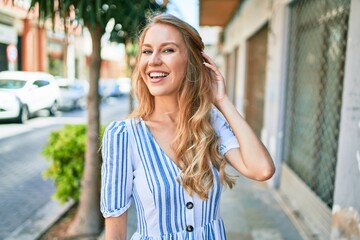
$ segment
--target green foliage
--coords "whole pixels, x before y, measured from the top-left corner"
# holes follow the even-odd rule
[[[163,0],[161,5],[155,0],[71,0],[53,0],[49,1],[39,0],[31,0],[30,9],[34,9],[35,5],[39,4],[38,12],[39,18],[43,22],[47,19],[52,19],[54,25],[56,17],[60,17],[64,22],[64,24],[81,24],[91,29],[93,27],[97,25],[101,26],[102,33],[105,33],[105,29],[108,22],[113,19],[115,23],[111,32],[110,41],[115,41],[123,43],[135,40],[138,29],[145,21],[146,17],[150,12],[158,11],[165,12],[168,0]],[[70,13],[75,13],[75,18],[71,17],[73,14]]]
[[[50,161],[50,165],[46,171],[43,174],[46,179],[48,178],[53,179],[56,187],[56,191],[53,196],[53,197],[57,199],[62,203],[63,203],[71,199],[78,201],[80,196],[81,184],[81,180],[83,172],[85,159],[86,135],[86,125],[65,125],[63,129],[51,132],[47,143],[42,150],[42,154]],[[105,131],[102,127],[100,136]]]

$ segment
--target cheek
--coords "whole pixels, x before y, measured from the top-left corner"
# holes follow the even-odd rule
[[[146,76],[146,66],[147,66],[145,61],[141,59],[140,59],[139,63],[139,67],[140,73],[143,78]]]
[[[185,77],[187,69],[188,63],[187,59],[180,61],[177,63],[178,71],[182,73],[183,75],[183,77]]]

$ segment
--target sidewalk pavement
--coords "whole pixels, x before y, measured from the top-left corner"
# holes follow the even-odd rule
[[[222,217],[224,221],[228,240],[297,240],[306,239],[305,235],[298,230],[287,215],[287,211],[276,190],[269,188],[266,183],[256,182],[240,176],[237,181],[233,189],[228,188],[222,193],[220,209]],[[128,217],[128,240],[130,239],[132,234],[136,229],[136,222],[135,209],[130,207]],[[104,240],[103,232],[97,240]],[[232,176],[237,174],[229,169],[228,171]]]
[[[242,176],[240,176],[233,189],[226,189],[222,196],[221,203],[221,212],[225,225],[228,240],[300,240],[305,238],[290,220],[284,205],[275,189],[269,188],[266,183],[253,181]]]
[[[70,201],[62,205],[57,200],[51,200],[39,210],[33,214],[31,218],[26,220],[26,221],[15,229],[10,235],[5,238],[5,240],[33,240],[38,239],[65,213],[73,206],[74,202]]]

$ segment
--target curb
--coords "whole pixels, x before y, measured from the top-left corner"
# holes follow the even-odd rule
[[[31,240],[38,239],[65,213],[74,205],[75,201],[70,201],[62,205],[54,200],[49,202],[40,209],[34,214],[32,218],[28,219],[21,225],[14,230],[9,236],[4,239],[6,240]]]

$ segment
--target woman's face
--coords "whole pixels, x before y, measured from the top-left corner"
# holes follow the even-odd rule
[[[155,24],[149,28],[145,34],[144,40],[140,50],[141,54],[139,63],[141,75],[150,92],[154,96],[176,96],[181,83],[185,78],[188,60],[188,55],[185,43],[180,31],[171,25],[161,24]]]

